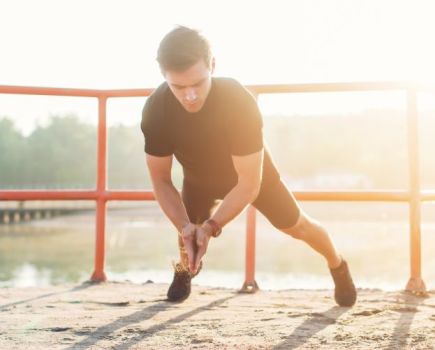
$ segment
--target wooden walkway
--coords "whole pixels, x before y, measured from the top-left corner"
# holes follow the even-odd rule
[[[33,220],[46,219],[57,216],[74,214],[90,210],[89,209],[71,208],[55,208],[8,208],[0,209],[0,224],[11,224],[30,221]]]

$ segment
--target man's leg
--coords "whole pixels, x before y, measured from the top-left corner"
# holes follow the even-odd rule
[[[323,256],[324,256],[328,264],[329,268],[334,268],[340,265],[341,259],[328,233],[318,222],[306,215],[298,205],[295,198],[281,181],[273,184],[262,184],[259,195],[253,204],[259,211],[263,213],[274,226],[281,231],[297,239],[304,241]]]
[[[180,260],[175,266],[174,278],[168,290],[167,295],[169,301],[181,301],[185,299],[190,295],[191,289],[191,280],[201,269],[202,263],[194,276],[190,273],[187,253],[182,239],[178,234],[178,240]],[[201,223],[209,218],[213,208],[217,203],[211,196],[199,190],[190,187],[185,184],[184,183],[182,193],[182,199],[191,222],[197,224]]]
[[[338,304],[342,306],[350,306],[354,304],[356,300],[356,291],[346,262],[339,255],[327,231],[315,220],[306,215],[299,207],[292,193],[284,185],[281,181],[272,185],[268,184],[262,184],[259,195],[253,204],[259,211],[263,213],[273,225],[281,231],[297,239],[304,241],[316,251],[320,253],[326,260],[335,284],[335,299]]]
[[[279,230],[297,239],[304,241],[316,251],[320,253],[326,260],[330,269],[337,268],[340,264],[342,259],[340,257],[327,231],[315,220],[306,215],[303,211],[300,211],[298,219],[295,225],[287,228],[282,228]]]
[[[186,251],[182,237],[179,234],[178,236],[178,244],[179,248],[180,262],[183,266],[183,267],[187,269],[189,265],[187,252]]]

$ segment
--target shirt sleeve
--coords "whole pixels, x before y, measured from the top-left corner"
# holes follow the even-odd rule
[[[235,81],[236,86],[234,86],[235,91],[231,92],[231,103],[227,106],[230,110],[227,128],[231,154],[234,155],[241,156],[259,152],[263,147],[263,138],[262,129],[263,125],[261,113],[259,109],[256,101],[252,94],[244,87]]]
[[[144,149],[147,154],[158,156],[168,156],[173,154],[173,145],[170,124],[165,117],[163,106],[158,106],[151,95],[146,102],[142,112],[142,116],[141,127],[145,143]]]

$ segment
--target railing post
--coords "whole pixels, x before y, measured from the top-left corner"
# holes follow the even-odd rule
[[[246,251],[245,274],[245,281],[240,291],[242,293],[255,293],[259,288],[255,280],[255,251],[256,229],[256,209],[251,204],[247,210],[246,240]]]
[[[417,294],[426,294],[426,287],[422,279],[421,268],[421,199],[420,182],[419,159],[418,124],[417,93],[415,89],[409,88],[407,92],[408,135],[408,148],[409,170],[409,191],[410,195],[409,208],[410,234],[410,268],[411,276],[406,286],[406,290]]]
[[[91,277],[92,281],[102,282],[107,280],[105,272],[105,234],[106,212],[106,201],[105,194],[107,185],[107,156],[107,137],[106,114],[107,96],[99,95],[98,100],[99,111],[98,130],[97,167],[97,192],[96,215],[96,237],[94,271]]]

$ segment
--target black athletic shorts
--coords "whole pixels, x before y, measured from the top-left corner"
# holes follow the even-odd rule
[[[300,210],[296,201],[293,195],[280,180],[271,184],[262,183],[259,194],[252,205],[262,213],[271,223],[275,227],[279,229],[284,229],[294,226],[299,218]],[[213,208],[218,204],[218,200],[222,200],[228,191],[224,192],[219,190],[196,187],[184,182],[182,192],[182,198],[188,214],[190,221],[197,224],[201,223],[208,219],[211,215]]]

